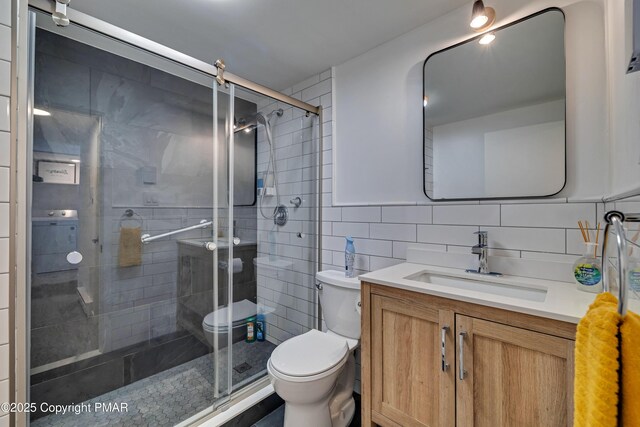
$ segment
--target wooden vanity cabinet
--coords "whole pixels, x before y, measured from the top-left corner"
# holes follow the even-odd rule
[[[453,300],[371,284],[362,283],[362,426],[446,427],[451,426],[545,426],[572,426],[573,354],[576,325]]]

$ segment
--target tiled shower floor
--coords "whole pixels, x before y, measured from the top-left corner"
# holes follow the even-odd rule
[[[39,418],[30,424],[35,427],[64,426],[92,427],[97,426],[171,426],[212,405],[213,401],[214,367],[212,355],[207,355],[84,402],[93,407],[93,403],[123,402],[128,404],[128,411],[121,413],[86,412],[79,414],[56,414]],[[249,369],[239,373],[234,368],[232,376],[234,388],[241,387],[243,382],[265,370],[268,359],[276,345],[266,342],[247,343],[243,341],[233,344],[233,366],[237,367],[244,363],[250,365]],[[227,351],[223,348],[220,355],[223,361],[227,356]],[[221,370],[221,378],[226,378],[226,367]]]

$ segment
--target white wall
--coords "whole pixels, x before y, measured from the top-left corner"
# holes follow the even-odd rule
[[[640,146],[638,139],[640,132],[640,72],[626,74],[632,47],[631,38],[631,0],[609,0],[607,6],[607,46],[609,66],[610,111],[611,129],[610,139],[612,144],[611,157],[611,192],[616,193],[638,188],[640,184]]]
[[[9,110],[11,79],[11,0],[0,0],[0,403],[9,401],[10,392],[9,387],[10,364],[9,335],[9,224],[10,156],[10,129]],[[9,416],[0,411],[0,426],[9,427]]]
[[[541,260],[555,260],[573,262],[584,251],[577,223],[578,220],[588,220],[593,226],[604,213],[604,205],[600,203],[570,203],[568,199],[560,197],[551,199],[527,201],[512,201],[507,203],[491,202],[438,203],[434,205],[407,205],[385,206],[381,203],[367,206],[339,206],[332,203],[332,184],[335,177],[332,163],[334,143],[332,132],[332,122],[330,114],[323,124],[324,130],[322,216],[322,269],[344,270],[345,235],[354,235],[357,255],[355,265],[359,273],[383,268],[406,261],[406,248],[411,244],[437,251],[469,254],[477,238],[473,233],[480,230],[488,230],[490,251],[492,255]],[[321,96],[321,102],[326,111],[332,109],[331,93]],[[392,169],[382,168],[380,174],[394,173]],[[356,168],[362,170],[362,162],[355,162]],[[359,378],[355,386],[356,391],[360,390]]]
[[[428,55],[472,36],[468,26],[470,4],[335,67],[334,72],[335,158],[334,205],[396,204],[428,204],[422,190],[422,64]],[[551,6],[561,6],[566,15],[568,184],[561,197],[578,197],[601,196],[606,189],[607,159],[607,99],[604,42],[604,12],[602,1],[495,0],[491,3],[498,15],[498,26]]]

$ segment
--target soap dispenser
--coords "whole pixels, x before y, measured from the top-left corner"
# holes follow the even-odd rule
[[[601,261],[596,257],[598,244],[590,242],[585,242],[585,250],[583,255],[573,264],[573,273],[578,289],[584,291],[594,293],[598,293],[602,292],[602,270]]]

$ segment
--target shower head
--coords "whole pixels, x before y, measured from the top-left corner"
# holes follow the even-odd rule
[[[234,128],[236,133],[241,130],[252,129],[256,127],[260,124],[267,126],[274,114],[278,117],[282,117],[284,113],[283,108],[275,109],[270,112],[271,113],[266,114],[262,112],[259,112],[252,116],[247,119],[241,118],[236,121],[237,126]]]
[[[275,109],[273,110],[269,113],[265,115],[264,113],[260,112],[257,113],[255,117],[257,122],[266,126],[269,121],[270,121],[274,114],[278,117],[282,117],[284,113],[283,108],[278,108],[280,109]]]

